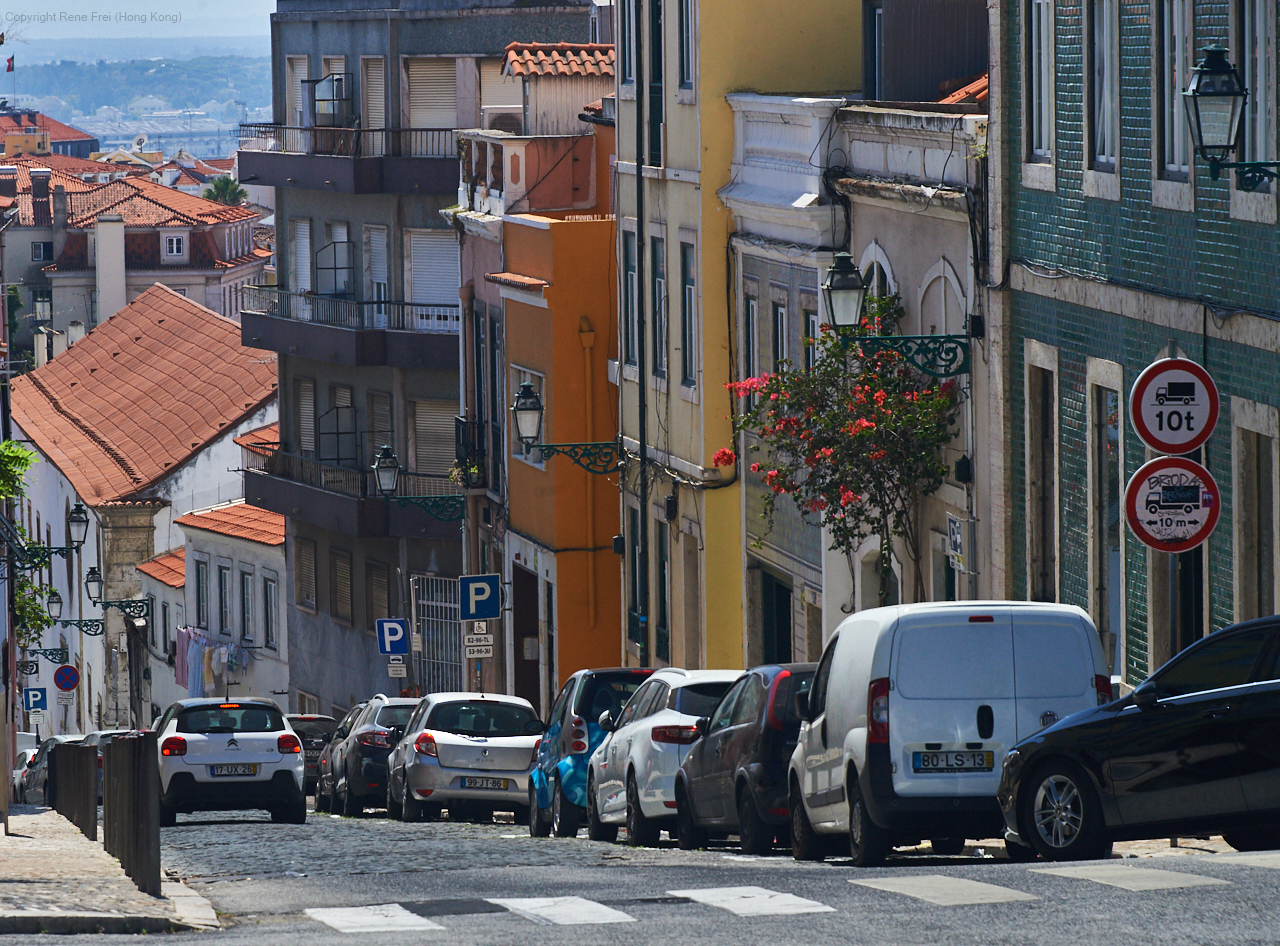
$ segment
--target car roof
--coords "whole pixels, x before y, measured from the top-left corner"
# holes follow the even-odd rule
[[[687,670],[680,668],[663,668],[654,672],[651,677],[670,681],[674,689],[691,684],[713,682],[735,682],[744,672],[740,670]]]
[[[186,708],[196,706],[220,706],[224,704],[252,704],[273,707],[280,711],[279,705],[273,700],[259,697],[232,698],[202,697],[200,698],[190,698],[176,701],[177,705]]]
[[[482,693],[459,691],[446,691],[427,694],[423,699],[435,703],[455,701],[493,701],[525,706],[532,709],[532,704],[526,699],[516,696],[492,693]]]
[[[295,720],[310,721],[314,720],[321,721],[337,721],[334,717],[321,714],[307,714],[294,713],[290,714],[286,714],[286,718],[290,720]]]

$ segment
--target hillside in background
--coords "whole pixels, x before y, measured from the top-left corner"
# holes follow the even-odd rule
[[[270,39],[268,34],[236,36],[97,37],[93,38],[25,39],[10,29],[7,34],[5,56],[16,53],[19,66],[64,61],[91,63],[102,60],[121,61],[162,58],[168,60],[185,60],[208,56],[270,57]]]

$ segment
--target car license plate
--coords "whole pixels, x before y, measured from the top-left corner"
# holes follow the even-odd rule
[[[211,775],[215,777],[232,776],[253,776],[257,774],[257,764],[221,764],[221,765],[210,765]]]
[[[320,756],[320,750],[305,750],[305,760],[308,762],[314,762],[318,760]]]
[[[462,787],[469,788],[496,790],[506,790],[508,786],[508,780],[500,778],[486,778],[468,777],[462,779]]]
[[[993,771],[994,753],[990,751],[938,751],[934,752],[913,752],[913,769],[916,774],[955,772],[989,772]]]

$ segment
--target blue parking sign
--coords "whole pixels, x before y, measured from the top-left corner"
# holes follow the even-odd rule
[[[36,710],[43,711],[47,709],[46,688],[36,688],[28,687],[23,689],[23,699],[24,709],[29,712]]]
[[[409,635],[408,620],[401,618],[376,619],[376,634],[380,655],[403,655],[409,652]]]
[[[501,615],[501,576],[496,574],[465,576],[459,578],[460,604],[460,620],[465,621],[480,621],[496,619]]]

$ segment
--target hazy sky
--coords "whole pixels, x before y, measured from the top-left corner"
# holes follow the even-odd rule
[[[36,0],[9,0],[0,19],[0,28],[6,35],[5,54],[21,53],[25,47],[45,39],[81,37],[148,37],[160,39],[167,37],[264,35],[269,33],[269,16],[274,10],[274,0],[185,0],[181,4],[156,0],[51,0],[43,3]]]

